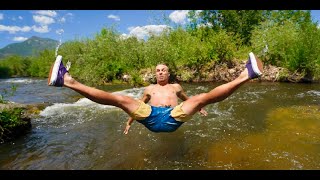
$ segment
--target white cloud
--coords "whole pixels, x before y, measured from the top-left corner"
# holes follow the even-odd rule
[[[4,16],[1,12],[0,14],[0,19],[1,21],[4,17]]]
[[[23,17],[22,16],[18,16],[18,19],[23,20]]]
[[[171,20],[176,23],[183,24],[185,24],[185,21],[187,17],[187,15],[189,11],[187,10],[180,10],[172,12],[169,16],[170,20]]]
[[[38,23],[42,25],[48,25],[56,22],[55,21],[53,18],[47,16],[39,15],[35,15],[34,14],[33,19],[36,23]]]
[[[40,11],[35,11],[35,15],[36,14],[52,17],[56,17],[57,15],[56,11],[48,10],[38,10]]]
[[[34,25],[35,26],[32,26],[33,31],[40,33],[46,33],[50,31],[50,30],[47,25],[40,26],[38,27]]]
[[[56,34],[62,35],[60,34],[64,33],[64,30],[62,29],[58,29],[56,30]]]
[[[64,17],[63,17],[58,20],[58,21],[62,23],[65,23],[66,22],[66,18]]]
[[[120,21],[120,17],[115,15],[111,15],[113,14],[107,16],[109,17],[107,18],[115,20],[116,21]]]
[[[127,29],[131,32],[129,32],[129,36],[135,36],[139,39],[143,39],[151,35],[158,35],[162,32],[167,29],[170,29],[170,27],[166,25],[149,25],[145,26],[130,27]]]
[[[24,41],[28,39],[29,38],[23,37],[15,37],[14,36],[13,41]]]
[[[66,20],[71,21],[72,21],[72,19],[74,15],[72,13],[68,13],[64,15],[60,18],[56,20],[60,23],[65,23],[68,21]]]
[[[16,26],[8,26],[0,25],[0,31],[7,31],[11,34],[15,34],[17,32],[29,32],[31,29],[31,27],[27,26],[20,27]]]

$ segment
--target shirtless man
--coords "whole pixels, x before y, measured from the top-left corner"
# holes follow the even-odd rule
[[[156,67],[156,74],[157,84],[153,85],[153,84],[145,88],[143,95],[141,99],[144,103],[148,103],[148,101],[151,106],[159,108],[152,108],[152,115],[154,116],[162,111],[170,111],[174,107],[178,106],[178,98],[184,101],[190,98],[185,94],[185,93],[180,84],[169,84],[169,77],[170,75],[168,66],[164,64],[158,64]],[[123,134],[127,134],[129,130],[134,119],[131,117],[129,117]],[[157,116],[152,119],[159,118],[157,121],[167,121],[169,117]],[[199,113],[202,115],[206,116],[207,112],[202,108],[200,108]],[[137,121],[143,124],[147,127],[149,127],[151,122],[146,123],[144,119],[143,121]],[[183,123],[179,123],[175,126],[179,126]],[[170,123],[168,122],[161,122],[164,123]],[[178,123],[173,121],[172,123]]]
[[[157,84],[146,87],[141,100],[138,100],[128,96],[114,94],[84,85],[72,78],[62,63],[62,56],[57,56],[56,60],[51,68],[48,79],[48,85],[60,87],[64,86],[74,90],[89,99],[97,103],[115,106],[125,111],[130,117],[125,128],[124,133],[127,134],[131,124],[135,120],[140,123],[153,132],[172,132],[176,130],[184,123],[192,117],[198,111],[206,116],[206,112],[202,108],[209,104],[221,101],[229,96],[243,84],[251,79],[257,78],[262,75],[263,66],[261,61],[251,52],[244,71],[234,80],[219,86],[206,93],[202,93],[189,98],[188,98],[179,84],[169,84],[169,78],[170,74],[167,66],[163,64],[156,65],[156,74]],[[178,105],[178,98],[182,99],[184,101]]]

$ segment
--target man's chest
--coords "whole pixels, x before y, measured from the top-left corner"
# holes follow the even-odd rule
[[[166,86],[164,87],[157,87],[153,88],[153,89],[150,94],[152,98],[153,97],[161,97],[165,98],[168,97],[166,98],[170,97],[168,98],[172,97],[176,97],[177,92],[176,91],[173,87],[168,86],[168,87]]]

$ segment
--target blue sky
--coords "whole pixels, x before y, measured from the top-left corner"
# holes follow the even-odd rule
[[[148,36],[148,32],[158,33],[168,27],[172,27],[178,25],[184,25],[187,21],[187,10],[103,10],[0,10],[0,48],[2,48],[9,44],[23,41],[32,36],[36,36],[46,38],[50,38],[64,42],[70,40],[85,38],[93,38],[95,34],[105,27],[113,27],[124,36],[136,36],[139,38],[145,38]],[[314,10],[312,13],[312,18],[316,21],[320,21],[320,10]],[[164,15],[168,19],[163,19]]]
[[[21,42],[32,36],[36,36],[41,37],[64,41],[85,38],[93,38],[95,34],[105,27],[115,27],[117,31],[125,36],[136,36],[140,38],[146,38],[147,32],[159,32],[168,26],[173,26],[186,23],[186,17],[187,11],[161,10],[0,10],[0,49],[11,43]],[[166,22],[162,16],[170,17]]]

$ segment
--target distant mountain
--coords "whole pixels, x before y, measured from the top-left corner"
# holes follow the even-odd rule
[[[45,49],[51,49],[49,50],[55,49],[58,45],[59,41],[54,40],[49,38],[42,38],[34,36],[32,36],[32,37],[22,42],[18,43],[13,43],[8,45],[0,50],[0,58],[3,58],[10,55],[16,55],[25,56],[38,55],[39,52]]]

